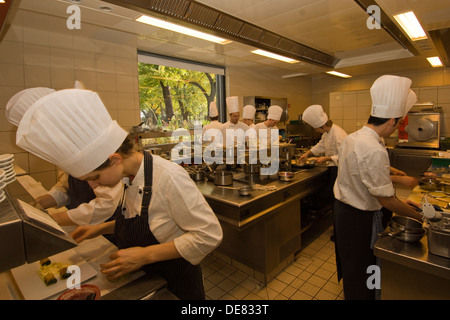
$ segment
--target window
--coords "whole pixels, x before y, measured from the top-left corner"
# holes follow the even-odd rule
[[[216,101],[220,115],[225,113],[220,111],[224,105],[224,68],[215,66],[197,63],[146,53],[138,53],[140,110],[141,120],[150,131],[172,131],[179,128],[193,129],[195,122],[199,122],[203,125],[209,123],[209,106],[211,101]]]

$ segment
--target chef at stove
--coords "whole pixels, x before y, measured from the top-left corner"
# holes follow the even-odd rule
[[[409,78],[386,75],[377,79],[371,87],[372,107],[368,122],[364,127],[348,136],[342,144],[339,153],[338,175],[334,188],[334,193],[336,199],[334,209],[335,221],[334,225],[335,236],[336,261],[338,272],[338,279],[343,278],[344,293],[345,299],[375,299],[375,291],[368,288],[367,283],[368,276],[367,271],[369,266],[376,265],[376,258],[373,252],[373,246],[379,233],[383,231],[382,224],[382,213],[380,209],[384,207],[399,215],[407,216],[417,219],[423,218],[413,207],[399,200],[395,195],[395,191],[390,176],[390,164],[388,154],[381,138],[389,137],[397,128],[399,122],[406,114],[410,106],[406,107],[410,86],[412,82]]]

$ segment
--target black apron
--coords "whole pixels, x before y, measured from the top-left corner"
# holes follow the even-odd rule
[[[370,275],[367,272],[367,267],[371,265],[376,265],[376,258],[371,248],[374,212],[359,210],[336,199],[334,206],[334,233],[335,243],[336,261],[338,276],[338,281],[343,278],[344,295],[346,300],[355,300],[359,299],[366,300],[371,300],[375,299],[375,290],[368,289],[367,284],[367,280]]]
[[[80,180],[69,175],[68,178],[68,183],[69,189],[68,187],[69,204],[66,206],[69,210],[77,208],[80,204],[87,203],[96,198],[96,196],[93,190],[90,186],[87,181]],[[121,213],[121,206],[118,206],[115,211],[113,215],[104,221],[106,222],[114,220],[116,215]],[[115,238],[113,234],[108,234],[103,236],[112,243],[115,244]]]
[[[148,208],[151,200],[152,192],[152,174],[153,170],[152,161],[152,156],[149,152],[144,152],[144,168],[145,184],[143,197],[141,207],[141,213],[132,218],[126,219],[123,214],[117,214],[114,232],[119,249],[123,249],[136,246],[143,247],[159,244],[159,242],[151,231],[148,224]],[[179,298],[183,300],[204,300],[205,298],[201,266],[191,264],[183,258],[176,259],[158,262],[146,265],[141,269],[148,273],[157,274],[166,280],[168,285],[168,289]]]

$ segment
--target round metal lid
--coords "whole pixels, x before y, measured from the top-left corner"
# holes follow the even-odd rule
[[[411,138],[417,141],[425,141],[429,139],[434,135],[437,128],[434,122],[428,119],[424,119],[422,118],[408,124],[405,129],[410,137]]]

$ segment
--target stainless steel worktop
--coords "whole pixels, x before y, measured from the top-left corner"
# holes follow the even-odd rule
[[[426,234],[419,243],[406,243],[392,237],[385,237],[379,238],[374,247],[374,251],[375,255],[382,259],[385,259],[404,266],[423,272],[432,274],[443,278],[450,279],[450,259],[442,257],[429,253]]]
[[[294,175],[292,181],[287,182],[281,181],[276,178],[266,178],[266,180],[256,181],[254,182],[265,186],[269,186],[276,189],[272,190],[253,190],[249,196],[240,196],[238,190],[233,189],[221,188],[212,182],[206,180],[197,182],[197,186],[204,196],[220,220],[239,228],[244,228],[264,217],[267,212],[274,211],[269,209],[286,202],[300,199],[315,191],[328,182],[328,168],[319,166],[313,168],[301,170]],[[239,172],[234,175],[233,187],[247,185],[244,172]]]

